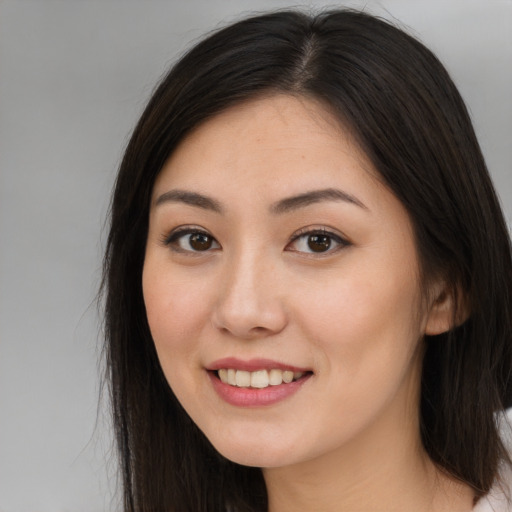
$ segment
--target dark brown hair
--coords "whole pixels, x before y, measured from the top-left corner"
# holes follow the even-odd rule
[[[260,469],[238,466],[218,454],[182,409],[163,376],[147,324],[141,285],[150,198],[154,181],[168,157],[190,130],[223,110],[260,95],[279,92],[310,97],[323,102],[351,132],[384,181],[410,213],[424,276],[442,275],[469,312],[469,319],[446,334],[426,338],[421,401],[421,434],[426,451],[437,465],[472,487],[478,497],[486,493],[496,477],[499,462],[508,459],[498,433],[496,414],[511,403],[510,374],[512,363],[512,260],[509,234],[466,109],[456,87],[436,57],[419,42],[387,22],[364,13],[345,10],[311,16],[291,10],[252,17],[217,31],[191,49],[170,71],[153,94],[127,146],[115,186],[111,208],[111,224],[104,265],[106,355],[114,419],[123,478],[124,505],[125,511],[178,512],[265,511],[266,491]]]

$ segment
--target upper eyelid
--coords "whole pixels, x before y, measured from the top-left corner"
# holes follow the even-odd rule
[[[348,237],[336,229],[320,225],[313,225],[301,228],[295,231],[289,238],[287,245],[304,236],[315,234],[322,234],[333,238],[339,240],[340,243],[347,245],[352,243]],[[209,236],[220,245],[217,239],[205,228],[195,225],[182,225],[173,229],[162,237],[162,241],[164,245],[168,245],[175,239],[182,235],[197,233],[201,233]]]
[[[169,232],[167,232],[163,235],[162,239],[165,245],[170,244],[172,240],[180,236],[195,233],[199,233],[207,235],[211,237],[218,243],[217,239],[207,230],[201,227],[192,225],[182,225],[184,226],[179,226],[173,229]]]
[[[336,254],[340,251],[353,245],[351,240],[337,230],[330,229],[324,226],[316,228],[310,226],[297,231],[292,236],[284,249],[286,251],[290,251],[293,253],[299,254],[304,256],[318,258],[327,258]],[[330,247],[327,251],[314,252],[295,250],[291,246],[298,242],[301,238],[310,236],[316,234],[320,234],[331,238],[338,246]]]
[[[314,234],[321,234],[335,238],[337,238],[346,243],[350,243],[349,238],[339,231],[328,227],[318,225],[320,226],[310,226],[303,228],[299,229],[292,234],[289,240],[290,242],[295,240],[303,236]]]

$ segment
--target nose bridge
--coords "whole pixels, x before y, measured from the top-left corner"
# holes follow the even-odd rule
[[[214,322],[217,327],[234,335],[243,338],[270,335],[281,331],[286,323],[286,316],[282,299],[279,294],[275,277],[275,263],[270,252],[264,248],[252,244],[233,252],[226,262],[214,315]]]

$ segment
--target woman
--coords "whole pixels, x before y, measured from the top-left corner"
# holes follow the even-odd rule
[[[502,488],[504,469],[510,462],[496,426],[511,399],[512,261],[508,232],[463,101],[442,65],[423,45],[386,22],[360,12],[336,11],[313,17],[290,11],[248,18],[208,36],[177,63],[155,91],[128,144],[115,187],[105,265],[107,359],[127,511],[196,511],[378,510],[450,512],[484,509]]]

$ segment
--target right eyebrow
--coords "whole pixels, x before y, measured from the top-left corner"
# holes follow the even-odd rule
[[[212,198],[198,193],[181,190],[171,190],[160,195],[155,202],[155,207],[168,202],[174,202],[183,203],[203,209],[212,211],[218,213],[223,213],[223,209],[219,202]]]

